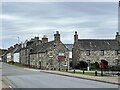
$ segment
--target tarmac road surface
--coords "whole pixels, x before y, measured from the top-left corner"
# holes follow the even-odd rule
[[[111,84],[107,83],[99,82],[90,80],[80,79],[72,77],[62,76],[60,75],[50,74],[38,71],[31,70],[17,67],[12,65],[10,65],[3,63],[2,68],[2,76],[8,80],[13,84],[15,88],[118,88],[118,85]],[[0,64],[2,64],[1,61]]]

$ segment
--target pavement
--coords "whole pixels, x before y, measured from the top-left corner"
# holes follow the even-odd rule
[[[119,82],[120,77],[118,76],[92,76],[81,74],[74,74],[66,72],[57,71],[47,70],[41,70],[41,72],[43,72],[48,73],[61,75],[66,76],[78,78],[80,78],[84,79],[97,81],[107,83],[115,84],[120,85],[120,80]]]
[[[7,81],[3,79],[2,76],[2,63],[0,61],[0,90],[4,89],[2,88],[8,88],[6,89],[13,90],[9,88],[13,88],[8,84],[10,83],[6,82]]]
[[[8,89],[13,88],[9,85],[10,84],[1,78],[3,77],[0,77],[0,90],[3,88],[8,88],[6,89],[10,88]]]

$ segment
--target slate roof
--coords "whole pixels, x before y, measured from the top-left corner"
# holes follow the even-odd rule
[[[52,41],[38,45],[34,47],[33,48],[31,52],[31,54],[42,52],[46,52],[47,48],[53,45],[54,45],[54,41]]]
[[[118,42],[114,39],[79,39],[78,42],[78,46],[80,50],[118,50],[118,46],[119,46]]]
[[[13,52],[14,48],[7,50],[6,54]]]
[[[16,48],[18,49],[15,49],[14,53],[19,53],[20,52],[20,48]]]
[[[73,45],[74,44],[63,44],[69,49],[67,50],[72,51]]]

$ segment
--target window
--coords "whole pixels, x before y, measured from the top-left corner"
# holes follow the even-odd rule
[[[60,56],[64,56],[64,53],[60,52],[59,55]]]
[[[50,51],[49,53],[49,57],[53,57],[53,51]]]
[[[54,55],[52,54],[54,53],[50,52],[50,56]]]
[[[115,58],[115,63],[116,65],[120,65],[120,60],[116,59]]]
[[[101,50],[101,54],[103,57],[104,53],[104,50]]]
[[[87,50],[86,53],[87,56],[90,56],[90,50]]]
[[[119,54],[118,50],[115,50],[115,55],[118,55]]]

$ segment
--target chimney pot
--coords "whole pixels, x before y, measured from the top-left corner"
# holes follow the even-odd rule
[[[77,44],[78,42],[78,35],[76,30],[75,32],[74,39],[74,43]]]
[[[59,31],[56,31],[56,34],[59,34]]]
[[[77,31],[75,31],[75,35],[77,35]]]
[[[116,32],[116,35],[119,35],[119,32]]]

